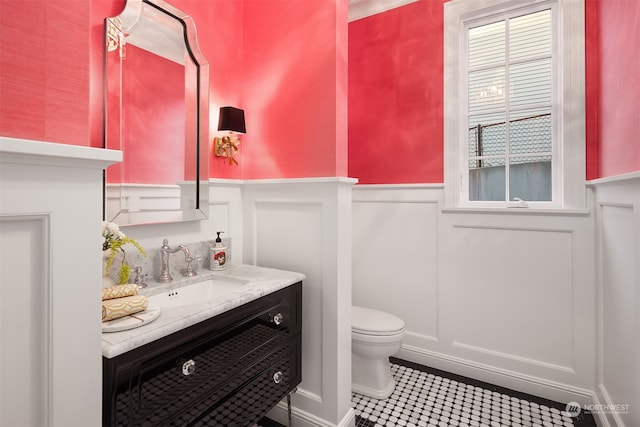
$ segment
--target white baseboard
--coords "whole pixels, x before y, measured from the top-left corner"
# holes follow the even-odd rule
[[[618,413],[610,413],[598,412],[600,413],[594,414],[594,418],[598,424],[599,427],[610,427],[612,426],[623,427],[626,425]],[[599,384],[594,403],[597,405],[609,406],[613,406],[614,401],[612,401],[606,388],[603,384]]]
[[[563,384],[536,377],[526,375],[439,353],[411,346],[403,345],[400,351],[396,354],[398,358],[467,377],[517,391],[560,402],[569,402],[573,401],[583,404],[593,404],[596,398],[593,391]]]
[[[355,427],[355,413],[351,407],[337,425],[295,407],[292,407],[292,422],[291,426],[300,427]],[[288,414],[286,401],[280,401],[267,415],[267,417],[285,426],[288,426]]]

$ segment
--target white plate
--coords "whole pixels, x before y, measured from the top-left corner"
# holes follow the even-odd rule
[[[149,309],[120,318],[104,322],[102,322],[102,332],[115,332],[127,330],[139,327],[147,324],[155,320],[160,314],[160,308],[149,308]]]

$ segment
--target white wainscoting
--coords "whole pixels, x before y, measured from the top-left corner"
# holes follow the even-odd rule
[[[353,426],[355,422],[354,413],[350,405],[351,347],[351,191],[355,180],[340,178],[316,178],[318,179],[246,181],[244,185],[244,262],[252,264],[301,272],[306,275],[303,285],[303,317],[302,382],[292,400],[294,408],[293,414],[296,426]],[[286,422],[286,413],[280,404],[269,416],[281,422]]]
[[[437,278],[438,216],[441,193],[441,186],[355,186],[353,199],[353,304],[382,310],[401,317],[405,322],[407,331],[404,341],[405,345],[419,345],[424,342],[438,342],[438,297]]]
[[[597,339],[596,390],[600,403],[614,410],[605,410],[601,417],[604,425],[627,426],[640,426],[640,173],[632,174],[591,181],[595,196],[597,273],[596,280],[598,297],[597,312]]]
[[[293,399],[295,426],[353,426],[355,422],[354,413],[350,407],[351,241],[351,190],[355,180],[340,178],[324,178],[265,180],[240,180],[212,178],[209,182],[209,216],[207,220],[182,223],[127,226],[125,232],[135,238],[146,248],[157,249],[163,238],[168,238],[170,245],[214,239],[216,231],[224,231],[223,237],[232,239],[231,262],[253,264],[302,272],[308,276],[303,284],[303,381]],[[281,403],[269,416],[286,425],[287,418],[286,407]],[[148,271],[152,277],[158,272]]]
[[[439,185],[357,185],[353,193],[353,303],[394,313],[404,319],[407,331],[399,357],[412,361],[555,400],[591,403],[593,398],[595,337],[593,243],[593,217],[585,210],[559,214],[534,211],[442,210],[443,187]]]
[[[0,138],[0,415],[0,426],[96,426],[101,424],[101,377],[100,307],[101,267],[102,170],[110,164],[121,160],[121,153],[115,151],[6,138]]]

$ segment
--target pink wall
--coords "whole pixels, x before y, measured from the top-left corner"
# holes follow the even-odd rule
[[[241,144],[240,152],[235,157],[241,166],[229,166],[225,158],[213,156],[212,138],[220,134],[217,130],[219,107],[227,105],[244,108],[243,101],[242,61],[243,53],[243,20],[244,1],[230,0],[205,1],[201,0],[169,0],[169,2],[194,18],[196,24],[199,44],[203,54],[210,64],[210,92],[209,96],[210,106],[209,135],[210,135],[209,176],[222,178],[243,179],[244,151],[246,143]]]
[[[242,20],[243,2],[235,0],[217,0],[213,2],[204,2],[200,0],[170,0],[171,4],[194,18],[196,25],[200,49],[210,65],[210,84],[209,99],[210,103],[209,142],[218,134],[217,129],[219,106],[232,105],[242,108],[242,72],[241,68],[242,50]],[[98,37],[94,40],[95,52],[101,52],[103,21],[104,17],[118,15],[124,6],[125,0],[91,0],[94,7],[91,25],[96,28]],[[213,148],[211,143],[209,159],[210,163],[209,176],[227,178],[242,178],[242,168],[228,166],[223,158],[213,156]],[[102,91],[102,68],[92,70],[100,85],[99,90]],[[94,106],[101,122],[102,103]],[[96,62],[102,67],[102,53],[96,55]],[[243,150],[236,157],[242,166]],[[155,178],[142,176],[143,181],[135,182],[146,182]],[[98,99],[102,96],[100,91]]]
[[[346,90],[347,68],[347,1],[324,0],[308,1],[246,0],[244,15],[243,101],[247,124],[247,133],[243,147],[245,160],[243,172],[245,178],[277,178],[331,176],[347,176],[347,95]]]
[[[240,167],[229,167],[223,159],[211,156],[210,176],[236,178],[263,178],[348,175],[358,177],[362,183],[442,182],[443,155],[442,132],[442,0],[424,0],[349,24],[348,49],[347,44],[346,1],[218,0],[209,3],[198,0],[172,0],[173,4],[195,17],[201,46],[211,65],[211,136],[216,135],[217,109],[223,105],[233,105],[246,110],[248,132],[241,147]],[[125,0],[1,0],[0,13],[0,135],[96,147],[102,146],[102,37],[104,17],[118,15]],[[587,0],[587,178],[595,178],[640,170],[639,120],[640,58],[630,53],[640,51],[640,37],[637,21],[640,5],[636,0]]]
[[[101,142],[91,140],[90,101],[90,73],[89,52],[91,48],[90,28],[88,22],[92,3],[85,0],[41,0],[35,1],[13,0],[1,0],[0,8],[0,135],[19,138],[50,141],[85,146],[101,146]]]
[[[387,12],[351,22],[349,28],[349,175],[358,178],[360,183],[440,183],[443,179],[443,0],[432,0],[413,3]]]
[[[108,182],[118,182],[152,184],[168,184],[187,179],[184,169],[175,165],[185,164],[185,147],[175,142],[185,140],[185,87],[184,66],[138,48],[132,45],[126,45],[126,59],[122,61],[123,75],[122,82],[125,104],[127,111],[123,126],[123,133],[126,139],[122,142],[124,149],[122,163],[111,166],[107,175]],[[116,138],[117,146],[107,148],[120,149],[120,141]],[[117,56],[119,52],[113,51],[109,55]],[[124,167],[125,175],[121,176],[121,167]],[[117,110],[109,112],[117,117]],[[116,107],[116,101],[111,106]],[[117,120],[113,123],[118,126]],[[195,166],[195,157],[192,161]],[[118,132],[117,126],[114,132]]]
[[[229,104],[246,110],[248,132],[237,156],[241,167],[229,167],[223,158],[211,157],[210,176],[230,178],[267,178],[346,175],[347,171],[347,70],[347,2],[330,0],[305,1],[257,0],[217,0],[209,3],[199,0],[171,0],[172,4],[194,17],[203,54],[209,60],[211,73],[211,107],[210,136],[217,135],[218,107]],[[0,78],[1,110],[0,135],[98,147],[102,146],[102,34],[104,17],[118,15],[125,0],[1,0],[0,59],[2,63]]]
[[[596,95],[597,111],[591,118],[596,123],[588,123],[597,140],[599,159],[597,172],[594,177],[605,177],[620,174],[640,171],[640,2],[636,0],[598,0],[594,8],[591,4],[592,12],[597,12],[595,26],[597,37],[597,68],[594,72],[594,79],[597,83]]]
[[[443,0],[433,1],[421,0],[415,3],[350,23],[349,30],[349,176],[358,177],[361,183],[434,183],[443,181],[442,64]],[[588,179],[640,170],[640,122],[637,118],[640,110],[640,57],[631,52],[640,52],[640,3],[636,0],[586,0],[587,139],[586,146]]]

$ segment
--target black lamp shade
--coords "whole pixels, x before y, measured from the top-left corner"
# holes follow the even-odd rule
[[[241,109],[229,106],[225,106],[220,108],[218,131],[232,131],[240,133],[246,133],[244,111]]]

